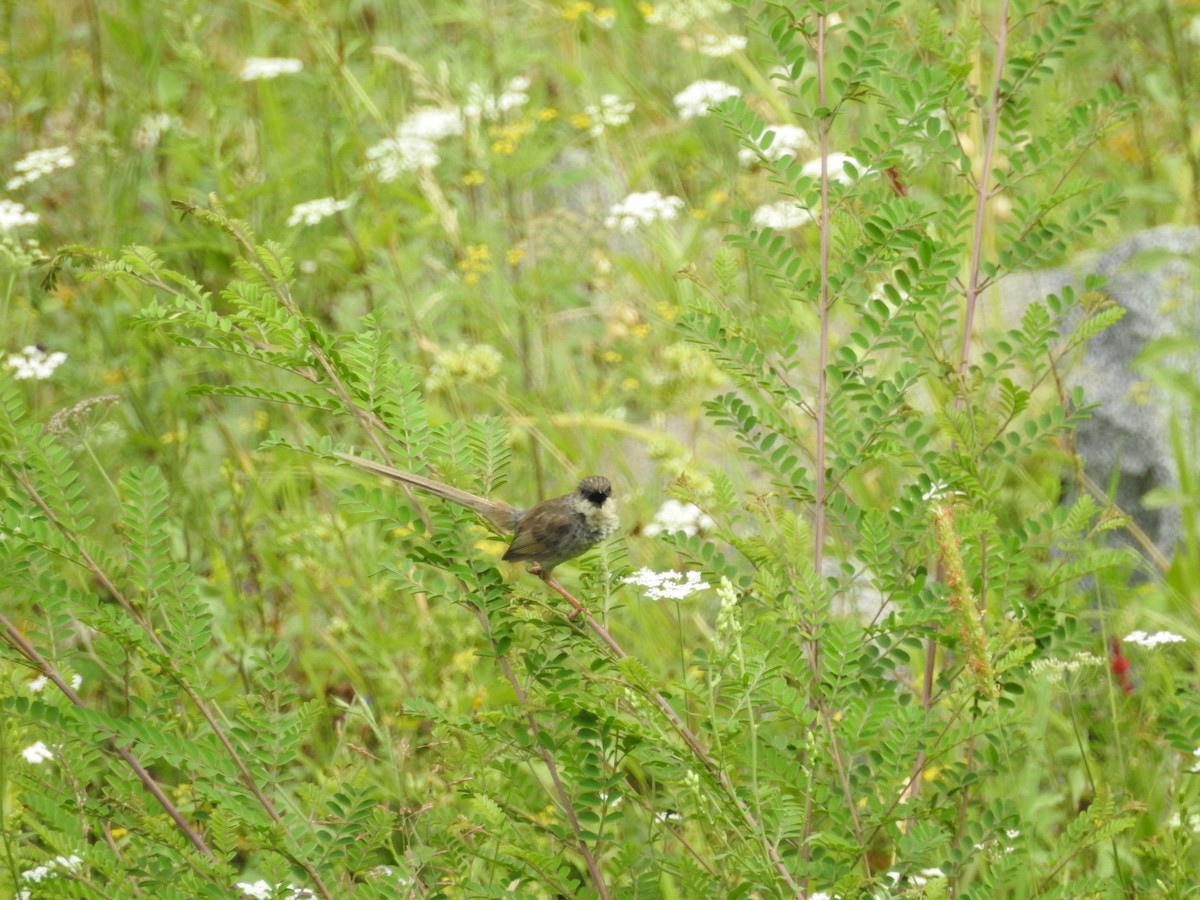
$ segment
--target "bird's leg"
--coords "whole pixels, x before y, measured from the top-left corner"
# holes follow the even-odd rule
[[[529,567],[529,572],[541,578],[550,587],[566,599],[573,607],[574,611],[567,617],[572,622],[585,612],[581,603],[546,572],[539,563],[535,562]]]

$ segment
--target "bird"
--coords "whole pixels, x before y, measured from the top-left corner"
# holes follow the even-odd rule
[[[610,481],[606,477],[594,475],[583,478],[571,493],[545,500],[527,509],[480,497],[430,478],[407,472],[356,455],[334,452],[336,457],[363,469],[447,500],[471,510],[502,532],[513,536],[503,558],[506,562],[531,562],[533,572],[549,582],[554,567],[577,556],[613,535],[619,526],[616,501]]]

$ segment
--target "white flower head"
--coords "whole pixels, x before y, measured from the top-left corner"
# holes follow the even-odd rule
[[[1143,631],[1135,631],[1124,637],[1126,642],[1140,645],[1149,648],[1153,648],[1163,644],[1186,642],[1185,638],[1177,634],[1167,631],[1159,631],[1153,634],[1148,634]]]
[[[721,35],[710,33],[703,33],[695,42],[690,42],[701,55],[713,58],[722,58],[744,50],[748,42],[746,37],[738,35]]]
[[[292,58],[271,58],[249,57],[244,62],[239,76],[243,81],[264,80],[269,80],[285,74],[297,74],[303,70],[303,60]]]
[[[266,880],[260,880],[252,883],[242,882],[236,883],[236,888],[241,891],[243,897],[254,898],[254,900],[269,900],[272,896],[274,892],[272,887]]]
[[[755,142],[758,152],[748,147],[741,148],[738,152],[739,162],[749,165],[756,161],[760,154],[768,160],[777,160],[785,156],[799,157],[811,155],[818,147],[806,130],[797,126],[787,125],[771,125],[766,130],[774,134],[769,147],[763,147],[765,134]]]
[[[418,138],[435,143],[448,137],[462,135],[464,128],[463,113],[456,108],[424,107],[410,112],[396,129],[396,136]]]
[[[53,759],[54,755],[52,750],[42,742],[38,741],[22,750],[22,755],[27,762],[34,765],[39,765],[44,762]]]
[[[813,212],[796,201],[781,201],[776,203],[763,205],[755,209],[751,216],[751,224],[758,228],[771,228],[777,231],[791,230],[816,222]]]
[[[872,171],[857,160],[844,153],[830,153],[827,158],[828,173],[831,181],[848,184],[853,180],[844,167],[845,163],[850,163],[857,171],[858,178],[867,175]],[[819,157],[805,164],[802,168],[801,174],[813,178],[819,178],[821,171],[821,161]]]
[[[681,601],[692,594],[710,587],[708,583],[701,581],[698,571],[690,570],[685,573],[676,571],[656,572],[648,568],[644,568],[624,579],[623,583],[634,585],[643,589],[645,598],[649,600],[672,600]]]
[[[645,21],[650,24],[661,24],[677,32],[687,31],[695,23],[714,18],[731,9],[728,0],[657,0],[645,14]]]
[[[528,103],[530,98],[527,92],[530,86],[530,80],[522,75],[510,80],[503,91],[497,95],[487,94],[479,84],[471,83],[468,88],[468,100],[463,109],[464,114],[473,119],[495,120],[507,112],[521,107]]]
[[[432,169],[440,160],[436,144],[426,138],[413,136],[395,136],[381,141],[366,150],[368,169],[376,174],[380,181],[389,182],[397,180],[403,173],[424,169]]]
[[[709,115],[709,108],[727,99],[741,95],[741,89],[724,82],[712,80],[702,80],[693,83],[673,97],[673,101],[682,119],[687,120],[697,117],[703,117]]]
[[[597,103],[586,106],[584,111],[590,123],[588,133],[594,137],[599,136],[607,128],[617,127],[628,123],[631,114],[636,106],[614,94],[604,94]]]
[[[68,857],[60,855],[44,864],[22,872],[20,877],[23,881],[40,882],[53,877],[57,877],[60,871],[75,872],[82,866],[83,861],[80,856],[73,854]]]
[[[298,204],[293,207],[292,212],[287,222],[287,226],[308,225],[315,225],[324,219],[350,207],[350,200],[338,200],[332,197],[327,197]]]
[[[142,117],[131,137],[131,142],[134,148],[142,152],[148,152],[153,150],[159,145],[162,135],[176,124],[169,114],[160,112],[155,114],[147,114]]]
[[[28,689],[32,692],[39,693],[46,687],[49,682],[48,678],[44,675],[41,675],[29,682]]]
[[[14,378],[18,380],[43,380],[49,377],[67,358],[67,353],[60,352],[47,353],[42,347],[35,345],[28,345],[17,354],[10,354],[4,364],[14,371]]]
[[[0,199],[0,231],[7,232],[18,226],[36,224],[39,219],[38,214],[28,211],[24,205],[5,199]]]
[[[714,520],[693,503],[684,504],[675,499],[671,498],[664,501],[655,514],[652,521],[645,526],[644,534],[649,537],[653,537],[663,532],[683,531],[688,537],[712,528],[715,524]]]
[[[75,165],[75,159],[66,145],[52,148],[32,151],[14,164],[14,169],[17,174],[5,184],[10,191],[19,188],[55,171],[69,168]]]
[[[684,201],[676,196],[664,196],[656,191],[630,194],[618,203],[611,207],[604,224],[607,228],[626,233],[632,232],[640,226],[650,224],[656,221],[675,219],[685,206]]]

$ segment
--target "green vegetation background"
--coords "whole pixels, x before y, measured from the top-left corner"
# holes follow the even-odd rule
[[[677,603],[649,601],[604,573],[685,567],[690,557],[655,536],[655,517],[671,494],[704,505],[773,491],[704,414],[704,403],[730,387],[729,375],[675,326],[684,309],[731,285],[734,315],[811,336],[818,325],[812,308],[790,305],[725,242],[738,215],[779,200],[778,188],[718,116],[682,117],[674,96],[701,79],[730,83],[765,121],[795,124],[756,5],[533,2],[38,2],[0,10],[4,173],[29,151],[66,146],[74,163],[6,193],[39,219],[8,232],[0,307],[0,352],[36,345],[68,356],[51,377],[16,385],[36,423],[99,395],[114,395],[67,418],[68,447],[103,550],[121,543],[122,472],[153,463],[170,495],[152,510],[169,555],[197,573],[209,701],[233,716],[246,692],[264,691],[294,713],[287,754],[264,760],[286,813],[341,828],[340,886],[389,895],[552,896],[557,883],[589,895],[582,862],[539,883],[499,822],[511,816],[543,839],[545,859],[569,855],[550,790],[506,809],[504,768],[489,769],[489,751],[465,738],[462,720],[503,720],[515,699],[477,616],[455,600],[455,578],[423,579],[412,552],[415,518],[370,513],[372,480],[278,444],[372,447],[347,411],[196,391],[202,387],[302,393],[304,380],[238,353],[181,347],[169,330],[133,323],[165,295],[146,280],[88,276],[88,255],[139,245],[214,294],[214,309],[234,309],[239,298],[221,295],[249,253],[229,234],[171,204],[217,207],[295,262],[290,294],[303,315],[346,342],[367,329],[413,374],[411,393],[446,447],[489,441],[499,472],[470,465],[479,455],[435,461],[445,478],[521,503],[569,489],[579,476],[600,471],[617,483],[624,522],[619,538],[561,574],[602,617],[650,684],[675,685],[695,678],[695,654],[714,639],[720,605],[714,589]],[[1079,869],[1183,896],[1196,859],[1180,749],[1197,736],[1185,726],[1169,741],[1152,725],[1196,663],[1194,649],[1141,662],[1139,694],[1128,700],[1095,668],[1096,715],[1124,714],[1089,737],[1070,696],[1045,707],[1046,753],[1040,778],[1012,762],[1013,796],[1023,823],[1015,894],[1034,893]],[[1122,189],[1121,217],[1040,262],[1053,265],[1149,225],[1195,223],[1199,215],[1195,73],[1200,5],[1162,1],[1107,4],[1030,104],[1038,121],[1105,83],[1134,109],[1082,156],[1075,173]],[[45,734],[20,703],[37,673],[8,652],[0,668],[4,720],[0,847],[11,887],[43,896],[130,896],[120,849],[158,813],[63,781],[103,748],[98,739],[74,768],[27,765],[19,751]],[[87,631],[44,622],[37,598],[3,583],[0,600],[14,624],[72,636],[41,650],[80,681],[85,701],[136,721],[139,700],[165,688],[134,653],[123,665],[90,651]],[[611,871],[637,841],[660,842],[661,858],[697,859],[631,875],[614,896],[688,896],[689,867],[721,871],[721,853],[668,824],[677,799],[644,800],[645,829],[623,833]],[[1177,569],[1122,600],[1111,633],[1166,627],[1196,641],[1196,587]],[[305,872],[268,832],[213,819],[234,883],[302,884]],[[461,132],[436,141],[437,163],[389,176],[375,162],[418,109],[480,106]],[[932,32],[984,43],[993,7],[901,3],[895,40],[912,50]],[[1119,848],[1106,830],[1098,854],[1048,854],[1081,809],[1133,803],[1117,831],[1137,835]],[[605,224],[613,206],[637,190],[681,198],[671,217],[625,231]],[[154,755],[175,800],[203,823],[207,804],[183,753]],[[466,518],[425,503],[476,560],[496,560],[502,546]],[[89,876],[68,868],[36,885],[20,875],[44,859],[88,853],[88,844],[113,851]],[[1053,492],[1071,470],[1066,457],[1044,449],[1018,494]],[[557,601],[515,567],[504,571],[533,622]],[[247,81],[242,68],[251,56],[299,59],[299,71]],[[1089,742],[1120,731],[1133,743],[1095,775]],[[326,197],[345,206],[311,224],[289,222],[296,205]],[[53,283],[43,283],[45,257],[70,244],[84,247]],[[945,890],[913,854],[902,891]],[[815,254],[819,232],[807,224],[786,233],[800,254]],[[1014,324],[988,297],[980,308],[984,332]],[[105,602],[103,587],[77,571],[64,582]],[[621,775],[645,799],[656,791],[628,762]],[[725,56],[700,52],[733,36],[749,41]],[[916,178],[904,190],[936,198],[937,180]],[[971,847],[965,843],[957,876],[971,884]],[[139,852],[142,885],[163,876]],[[809,338],[770,350],[810,353]],[[988,51],[978,53],[977,81],[986,79]],[[1001,196],[988,216],[1011,216]],[[401,465],[425,466],[424,447]]]

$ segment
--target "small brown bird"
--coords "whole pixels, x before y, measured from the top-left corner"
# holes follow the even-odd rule
[[[472,510],[503,532],[514,535],[503,560],[534,563],[536,573],[548,579],[554,566],[579,555],[609,537],[617,530],[619,522],[610,482],[600,475],[583,478],[572,493],[546,500],[528,509],[518,508],[502,502],[488,500],[431,479],[403,471],[354,455],[335,452],[337,457],[363,469],[427,492]]]

